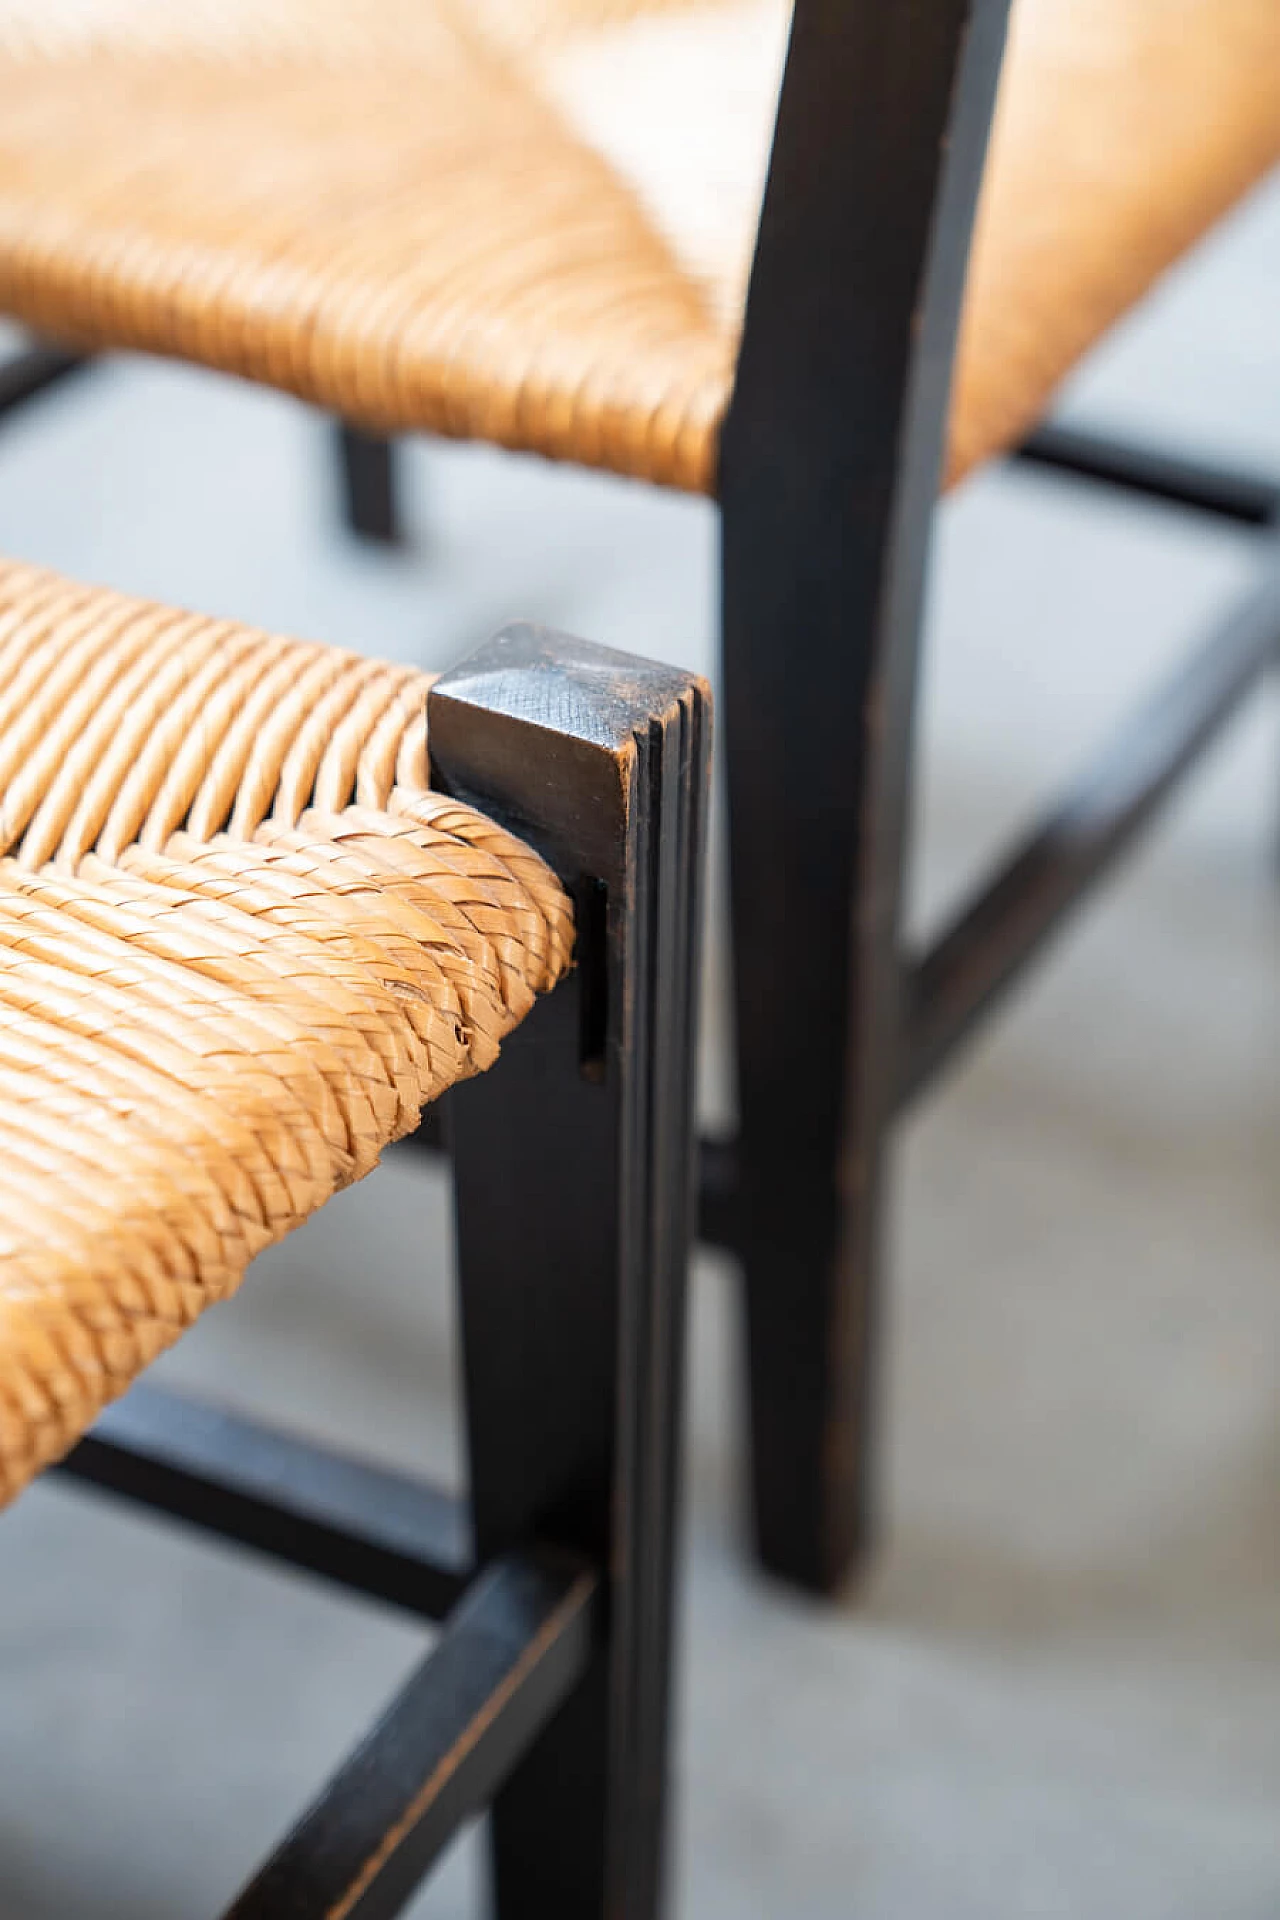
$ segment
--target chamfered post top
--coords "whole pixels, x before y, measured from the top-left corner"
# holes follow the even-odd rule
[[[429,694],[428,731],[433,785],[473,802],[540,845],[555,865],[609,877],[629,827],[640,737],[682,726],[690,709],[709,710],[710,692],[702,677],[527,623],[509,625],[435,682]]]
[[[660,717],[700,681],[687,672],[524,621],[508,625],[434,682],[431,702],[448,701],[478,707],[614,752],[623,751],[638,728]]]

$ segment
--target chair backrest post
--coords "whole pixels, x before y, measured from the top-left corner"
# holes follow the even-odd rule
[[[848,725],[843,694],[858,694],[886,668],[898,730],[909,723],[912,641],[919,626],[929,525],[938,490],[953,354],[970,239],[1004,43],[1010,0],[796,0],[733,394],[722,438],[719,492],[724,520],[724,642],[728,667],[726,731],[748,730],[778,705],[755,682],[771,676],[776,696],[811,674],[827,692],[833,725]],[[804,764],[816,781],[833,773],[829,756],[806,749]],[[825,795],[814,793],[811,812],[821,815]]]
[[[929,533],[938,489],[951,366],[969,242],[1002,53],[1009,0],[796,0],[734,387],[720,446],[723,704],[729,814],[739,1109],[738,1165],[752,1376],[787,1346],[787,1289],[768,1286],[770,1272],[804,1273],[810,1314],[825,1325],[777,1403],[786,1432],[756,1447],[757,1536],[765,1560],[828,1591],[866,1544],[869,1485],[880,1120],[896,1099],[901,977],[898,944],[913,713]],[[816,1468],[776,1477],[766,1461],[788,1457],[796,1430]],[[802,1478],[820,1514],[796,1496]]]

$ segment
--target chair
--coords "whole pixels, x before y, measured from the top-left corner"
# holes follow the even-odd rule
[[[1263,588],[925,955],[904,953],[899,928],[919,628],[928,539],[939,490],[1006,450],[1261,526],[1280,500],[1271,483],[1035,427],[1064,373],[1280,154],[1280,14],[1270,0],[1018,0],[1001,76],[1009,0],[511,0],[329,0],[146,11],[110,1],[51,20],[29,0],[7,11],[0,68],[0,308],[62,344],[42,375],[59,378],[78,350],[126,347],[182,356],[286,389],[357,423],[345,446],[356,522],[389,531],[394,516],[385,436],[416,430],[473,437],[717,497],[722,515],[722,614],[740,1121],[737,1138],[704,1145],[701,1230],[738,1253],[745,1279],[756,1540],[765,1566],[818,1592],[842,1582],[871,1536],[875,1326],[883,1162],[896,1111],[934,1077],[1249,688],[1275,650],[1275,585]]]
[[[0,1504],[49,1466],[422,1618],[444,1620],[437,1644],[229,1912],[237,1916],[396,1913],[459,1824],[491,1803],[499,1913],[654,1916],[660,1901],[682,1303],[688,1252],[692,987],[708,720],[699,681],[529,628],[512,628],[442,679],[79,586],[36,568],[1,563],[0,609]],[[368,1169],[450,1086],[471,1484],[467,1501],[134,1381],[201,1313],[236,1290],[251,1258]]]

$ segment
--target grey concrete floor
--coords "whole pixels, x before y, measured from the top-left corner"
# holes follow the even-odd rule
[[[742,1555],[734,1277],[704,1257],[696,1281],[678,1786],[677,1911],[691,1920],[1058,1920],[1058,1916],[1259,1916],[1280,1906],[1280,912],[1273,876],[1278,763],[1274,713],[1261,701],[1118,887],[1079,924],[999,1028],[906,1127],[898,1171],[885,1411],[885,1543],[862,1590],[823,1610],[759,1582]],[[694,665],[711,655],[713,523],[705,506],[478,450],[418,445],[408,457],[414,542],[403,556],[360,551],[334,534],[323,426],[292,403],[173,368],[121,362],[31,411],[0,436],[0,549],[108,582],[403,658],[443,664],[515,612]],[[0,1525],[0,1918],[11,1920],[180,1920],[214,1912],[413,1658],[420,1639],[402,1624],[44,1483]],[[1257,552],[1244,538],[1032,477],[992,472],[944,512],[933,603],[915,919],[929,920],[1107,720],[1247,580]],[[458,1472],[445,1191],[438,1173],[396,1156],[280,1250],[164,1364],[168,1376],[375,1455]],[[1270,191],[1201,252],[1075,381],[1065,407],[1280,469],[1280,193]],[[468,1911],[477,1862],[464,1842],[412,1910],[443,1917]],[[721,969],[712,967],[704,1105],[725,1110]]]

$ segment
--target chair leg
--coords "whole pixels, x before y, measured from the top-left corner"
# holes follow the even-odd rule
[[[752,1499],[757,1554],[764,1570],[817,1595],[830,1596],[863,1565],[874,1542],[875,1492],[873,1447],[877,1396],[876,1337],[880,1273],[876,1238],[884,1149],[882,1131],[861,1143],[862,1191],[842,1206],[833,1194],[816,1195],[808,1230],[795,1227],[754,1241],[744,1264]],[[811,1137],[807,1147],[816,1162],[840,1144]]]
[[[880,1202],[885,1138],[897,1096],[900,968],[897,929],[921,607],[969,234],[1000,63],[1009,0],[930,0],[929,6],[810,0],[795,9],[731,402],[721,435],[718,483],[723,529],[723,634],[741,1122],[739,1243],[745,1251],[758,1546],[767,1567],[808,1588],[829,1593],[867,1547]]]
[[[358,536],[389,545],[399,545],[403,538],[396,484],[396,443],[340,421],[336,423],[337,451],[343,523]]]
[[[500,1792],[492,1816],[495,1897],[501,1920],[653,1920],[661,1905],[676,1486],[686,1269],[691,1235],[691,1102],[695,963],[707,726],[700,683],[525,630],[433,688],[430,715],[434,775],[453,791],[475,791],[547,829],[543,847],[579,899],[577,969],[512,1035],[492,1072],[458,1089],[448,1114],[455,1173],[458,1269],[477,1553],[483,1560],[532,1539],[587,1554],[608,1571],[605,1637],[592,1670]],[[554,801],[560,821],[547,822],[546,738],[564,722]]]
[[[738,1240],[745,1292],[752,1496],[757,1553],[766,1569],[810,1591],[829,1594],[857,1567],[871,1543],[881,1217],[898,985],[896,902],[900,836],[886,853],[880,837],[892,790],[905,776],[906,733],[895,744],[897,764],[887,767],[877,739],[880,686],[869,685],[846,730],[831,725],[831,698],[820,677],[787,673],[785,646],[773,650],[793,688],[766,684],[745,649],[730,647],[725,662],[726,755],[733,837],[733,918],[739,1099]],[[797,777],[797,755],[829,776],[825,797]]]

